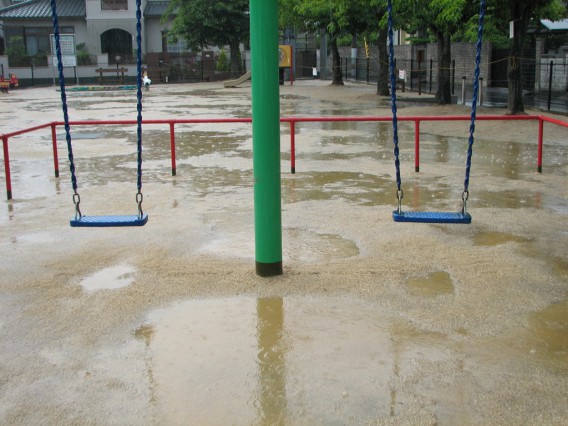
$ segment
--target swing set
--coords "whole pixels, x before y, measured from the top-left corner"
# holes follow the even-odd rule
[[[69,222],[72,227],[107,227],[142,226],[146,224],[149,216],[142,211],[143,196],[141,191],[142,187],[142,92],[141,31],[141,0],[136,0],[137,82],[137,185],[136,201],[138,208],[138,214],[134,215],[90,216],[83,215],[80,209],[80,200],[76,175],[66,98],[62,59],[60,44],[60,37],[56,4],[56,0],[51,0],[55,43],[64,119],[65,130],[73,191],[73,200],[75,207],[75,217]],[[462,195],[462,209],[458,212],[437,212],[403,211],[402,206],[403,195],[399,153],[398,124],[396,98],[396,82],[394,62],[392,0],[387,0],[388,26],[388,43],[391,93],[393,137],[396,174],[398,209],[393,212],[393,220],[397,222],[442,223],[448,224],[452,223],[467,224],[471,223],[472,217],[467,211],[467,201],[469,197],[469,184],[474,138],[477,99],[479,88],[478,83],[479,79],[484,17],[485,13],[485,0],[480,0],[480,8],[477,47],[469,140],[467,155],[464,188]]]
[[[75,217],[69,221],[72,227],[110,227],[143,226],[148,222],[148,215],[143,212],[142,207],[143,196],[141,191],[142,187],[142,69],[141,46],[141,0],[136,0],[136,27],[137,33],[136,37],[137,47],[137,160],[137,186],[136,201],[138,208],[138,215],[123,215],[89,216],[83,215],[80,209],[80,198],[75,170],[73,151],[65,89],[65,84],[60,43],[60,36],[56,0],[51,0],[51,5],[56,52],[65,129],[73,192],[73,200],[75,207]]]
[[[400,222],[435,223],[458,224],[470,224],[472,219],[467,210],[467,201],[469,197],[469,185],[475,126],[477,101],[479,88],[480,65],[485,11],[485,0],[480,0],[480,7],[475,67],[470,130],[464,184],[464,189],[462,195],[462,210],[457,212],[435,212],[413,211],[402,211],[402,205],[403,193],[400,166],[398,139],[398,126],[396,96],[396,85],[394,60],[393,31],[392,0],[388,0],[387,8],[388,18],[388,41],[391,95],[392,120],[397,189],[398,210],[393,211],[393,221]]]

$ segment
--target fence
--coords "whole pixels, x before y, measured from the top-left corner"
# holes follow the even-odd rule
[[[56,130],[58,126],[63,126],[64,122],[52,122],[14,132],[1,135],[3,147],[6,188],[8,201],[13,197],[10,167],[9,144],[10,138],[50,127],[51,133],[54,169],[55,177],[59,178],[59,163]],[[290,168],[292,175],[296,170],[296,158],[295,137],[297,124],[311,122],[390,122],[392,117],[369,116],[365,117],[284,117],[280,118],[280,123],[289,123],[290,129]],[[233,123],[252,123],[252,118],[225,118],[211,119],[195,119],[143,120],[143,125],[158,124],[169,125],[171,158],[171,172],[173,176],[177,174],[176,157],[175,124],[210,124]],[[568,128],[568,122],[559,120],[544,116],[531,116],[527,115],[511,116],[487,116],[477,116],[478,121],[510,121],[521,120],[538,121],[539,127],[537,146],[537,171],[542,174],[543,156],[544,122]],[[401,122],[414,122],[415,128],[415,171],[419,172],[420,162],[420,123],[424,121],[469,121],[471,116],[402,116],[397,119]],[[95,121],[71,121],[69,126],[118,125],[137,125],[137,120],[99,120]]]
[[[527,58],[523,59],[522,73],[525,90],[524,97],[528,105],[538,106],[544,109],[566,112],[568,99],[568,58],[557,57],[549,59],[545,58],[538,61]],[[419,61],[399,58],[395,60],[395,67],[399,70],[404,70],[406,75],[405,83],[406,89],[415,92],[432,94],[437,92],[438,65],[433,58],[425,61]],[[388,63],[379,64],[376,58],[358,58],[342,57],[340,61],[343,78],[347,80],[372,84],[376,84],[378,79],[379,65],[388,67]],[[481,76],[490,93],[492,87],[507,87],[506,73],[508,57],[503,57],[492,62],[485,75],[482,72]],[[473,68],[468,67],[466,63],[458,64],[452,59],[450,70],[452,95],[459,96],[464,80],[469,92],[473,84]],[[503,102],[503,96],[499,96],[499,102]],[[485,94],[487,100],[490,94]]]

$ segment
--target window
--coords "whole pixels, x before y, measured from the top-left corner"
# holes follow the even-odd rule
[[[101,0],[101,10],[128,10],[128,0]]]
[[[50,35],[54,30],[50,27],[24,27],[24,40],[28,55],[33,56],[38,55],[42,56],[51,54]],[[60,27],[60,34],[74,34],[74,28],[72,27]]]

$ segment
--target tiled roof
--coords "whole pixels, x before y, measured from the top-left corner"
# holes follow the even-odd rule
[[[166,11],[169,5],[170,1],[168,0],[164,0],[160,1],[148,1],[146,7],[144,11],[144,17],[161,17]]]
[[[52,17],[50,0],[29,0],[0,9],[0,19],[44,19]],[[56,4],[58,17],[73,18],[86,18],[85,0],[58,0]]]

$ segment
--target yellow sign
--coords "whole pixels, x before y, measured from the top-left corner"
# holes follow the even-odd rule
[[[282,67],[291,68],[292,64],[292,46],[288,45],[279,45],[279,67],[284,68]]]

